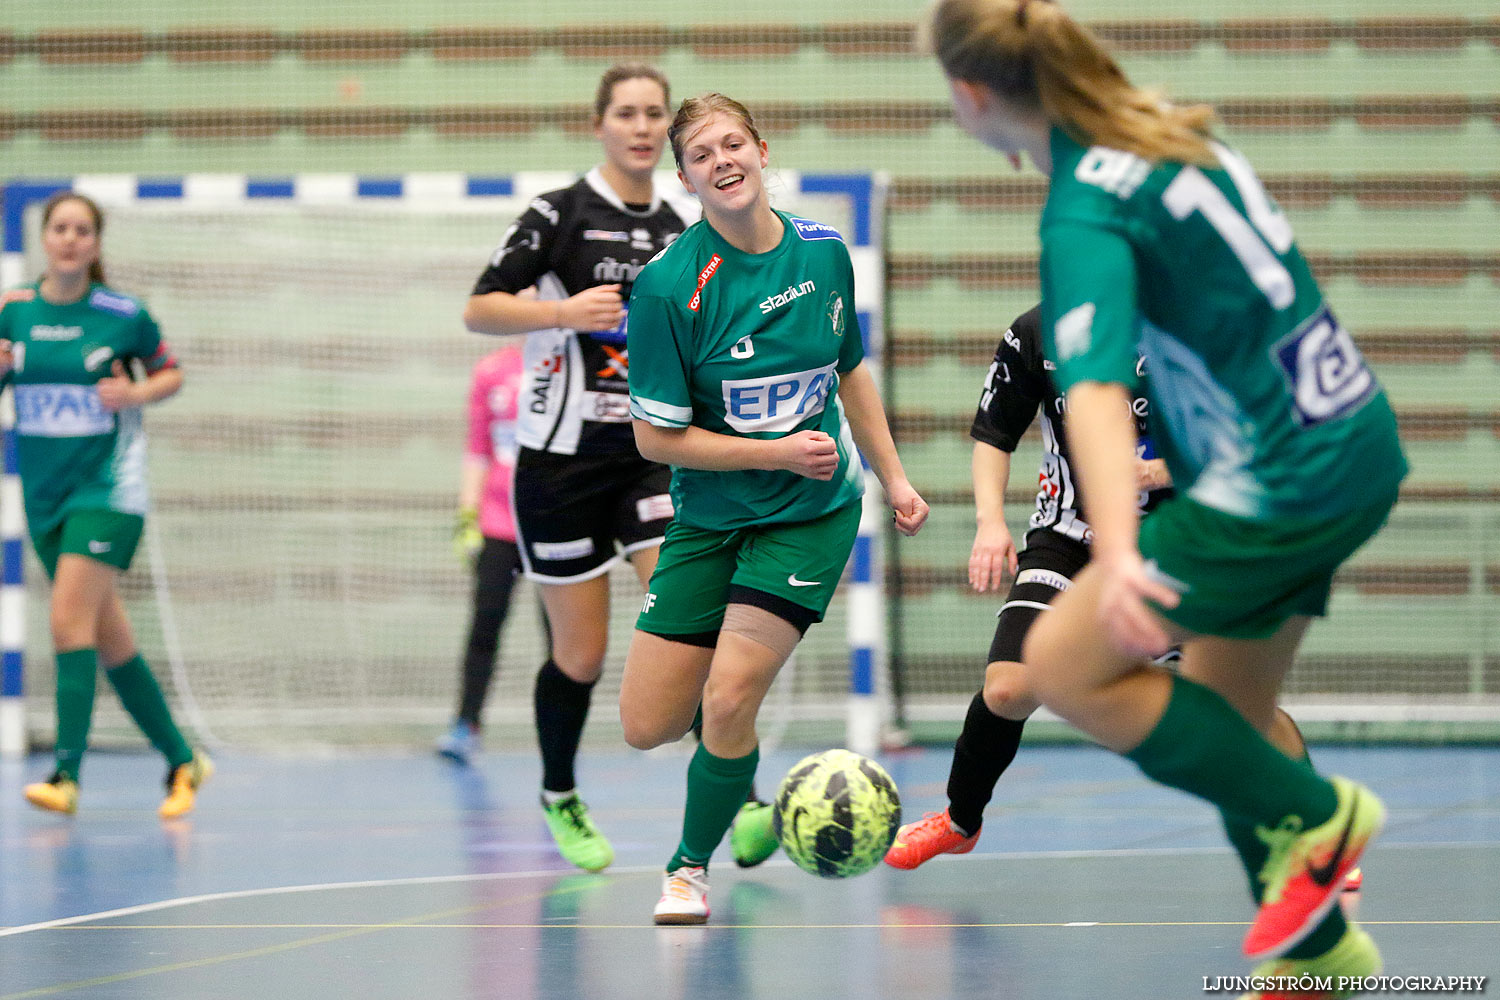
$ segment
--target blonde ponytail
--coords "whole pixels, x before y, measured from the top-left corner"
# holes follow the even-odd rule
[[[1215,118],[1209,105],[1175,106],[1154,92],[1134,87],[1100,42],[1050,0],[937,0],[922,31],[922,45],[936,56],[948,77],[985,85],[1001,97],[1021,107],[1041,109],[1047,118],[1084,145],[1101,145],[1130,152],[1152,161],[1166,160],[1207,165],[1217,164],[1208,143],[1208,131]]]

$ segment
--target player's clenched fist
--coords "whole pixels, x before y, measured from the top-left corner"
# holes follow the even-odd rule
[[[620,284],[609,284],[588,288],[561,302],[558,310],[559,327],[584,332],[596,332],[616,329],[624,316],[623,303]]]
[[[907,536],[914,536],[925,522],[930,512],[929,506],[906,480],[894,480],[886,486],[887,498],[894,513],[894,522],[898,531]]]
[[[801,431],[778,440],[782,460],[779,467],[805,477],[826,481],[831,480],[839,465],[839,459],[836,441],[829,435],[820,431]]]

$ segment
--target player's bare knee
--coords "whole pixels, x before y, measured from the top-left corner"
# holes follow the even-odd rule
[[[625,741],[632,748],[640,750],[649,750],[680,739],[686,733],[686,728],[672,725],[672,720],[657,718],[643,718],[636,714],[627,712],[622,710],[621,717]]]
[[[591,684],[597,681],[602,673],[604,658],[604,648],[600,647],[595,650],[586,648],[565,650],[554,648],[552,659],[560,671],[570,679],[581,684]]]
[[[987,666],[982,694],[986,707],[997,716],[1013,719],[1027,718],[1040,704],[1027,681],[1023,664],[1017,662],[997,661]]]

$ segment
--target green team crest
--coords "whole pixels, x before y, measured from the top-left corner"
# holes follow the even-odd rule
[[[841,294],[836,291],[830,294],[827,305],[827,315],[830,321],[832,332],[836,339],[843,336],[845,326],[845,311],[844,300]]]

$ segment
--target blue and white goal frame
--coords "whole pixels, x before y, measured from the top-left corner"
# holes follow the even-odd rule
[[[229,205],[267,199],[323,206],[372,199],[446,203],[525,198],[571,183],[577,175],[552,172],[529,172],[506,176],[474,176],[457,173],[422,173],[386,176],[323,173],[264,178],[233,174],[192,174],[174,177],[107,174],[11,181],[0,187],[0,220],[3,224],[3,250],[0,254],[0,289],[23,283],[27,208],[63,189],[85,193],[105,208],[151,200],[176,200],[197,205]],[[846,740],[850,749],[869,754],[877,750],[885,718],[887,649],[884,631],[882,534],[887,519],[878,483],[867,488],[862,520],[850,564],[848,603],[850,690]],[[884,225],[889,178],[881,174],[807,174],[777,169],[773,191],[847,199],[848,230],[843,235],[851,253],[856,279],[856,307],[868,359],[878,378],[884,343],[885,288]],[[3,551],[3,583],[0,587],[0,757],[25,753],[24,687],[25,595],[23,573],[24,522],[15,458],[13,403],[8,393],[0,404],[0,444],[4,457],[4,476],[0,483],[0,547]]]

